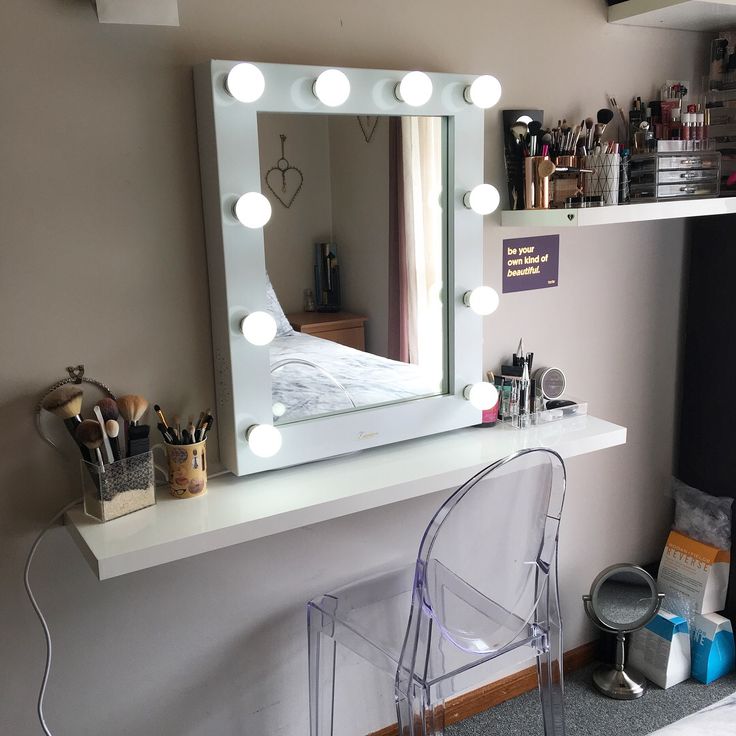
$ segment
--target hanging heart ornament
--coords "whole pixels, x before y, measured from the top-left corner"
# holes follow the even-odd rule
[[[359,115],[357,118],[366,143],[370,143],[374,134],[379,120],[378,116],[363,116]]]
[[[298,168],[291,165],[285,156],[285,147],[286,135],[280,134],[282,156],[276,164],[267,171],[264,179],[267,187],[280,203],[286,208],[290,208],[303,185],[304,178],[302,173]]]

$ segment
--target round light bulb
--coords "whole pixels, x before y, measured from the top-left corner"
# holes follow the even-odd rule
[[[499,296],[495,289],[487,286],[481,286],[465,293],[463,300],[466,305],[474,312],[479,315],[485,316],[495,312],[499,304]]]
[[[250,448],[254,455],[264,458],[270,458],[277,454],[282,445],[282,436],[279,430],[271,425],[261,424],[259,425],[253,425],[246,431],[246,438]]]
[[[480,184],[465,194],[463,201],[466,207],[481,215],[486,215],[495,211],[500,203],[500,195],[497,189],[493,185],[487,184]]]
[[[249,103],[256,101],[261,97],[265,89],[265,80],[261,71],[255,65],[248,63],[239,63],[231,69],[226,78],[226,88],[230,95],[240,102]]]
[[[498,402],[498,394],[497,390],[493,384],[486,382],[480,382],[467,386],[464,390],[463,395],[471,404],[475,408],[479,410],[487,410],[492,408]]]
[[[240,197],[235,204],[234,209],[235,217],[245,226],[252,229],[262,228],[269,221],[272,211],[271,205],[264,195],[258,192],[247,192]]]
[[[282,417],[286,412],[286,406],[281,402],[274,402],[272,406],[272,412],[274,417]]]
[[[315,81],[313,87],[314,93],[321,102],[327,106],[332,107],[336,107],[341,105],[348,99],[350,92],[350,83],[347,76],[341,71],[336,69],[329,69],[322,72]]]
[[[261,311],[257,311],[247,315],[241,322],[241,330],[247,341],[256,346],[263,346],[269,344],[275,337],[277,330],[277,326],[276,322],[272,316],[266,312]]]
[[[482,75],[475,79],[472,84],[466,87],[464,93],[466,101],[483,109],[487,109],[492,107],[497,104],[501,96],[502,89],[499,81],[494,77],[490,75]]]
[[[530,116],[526,115],[523,115],[518,118],[516,122],[519,123],[523,123],[527,125],[534,121],[533,120]]]
[[[433,88],[432,81],[428,75],[419,71],[413,71],[406,74],[396,86],[396,95],[398,99],[411,106],[417,107],[426,104],[432,96]]]

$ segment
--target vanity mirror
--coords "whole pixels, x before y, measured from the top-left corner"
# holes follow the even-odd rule
[[[230,471],[243,475],[476,424],[482,407],[495,402],[494,389],[481,381],[481,318],[489,289],[473,291],[482,285],[482,216],[498,206],[498,191],[483,182],[483,109],[498,100],[500,88],[492,77],[213,61],[195,69],[195,83],[208,257],[221,457]],[[321,320],[337,322],[331,334],[304,334],[303,293],[311,287]],[[357,343],[340,322],[361,333]]]
[[[642,697],[646,688],[646,679],[640,672],[626,664],[626,635],[645,627],[656,615],[659,610],[664,594],[657,591],[656,583],[652,576],[640,567],[629,564],[617,564],[604,569],[593,581],[589,594],[582,596],[586,613],[596,626],[605,632],[616,636],[615,664],[603,664],[593,672],[593,684],[603,694],[615,699],[628,700]]]

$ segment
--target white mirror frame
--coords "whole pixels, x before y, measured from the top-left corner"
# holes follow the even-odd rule
[[[265,77],[265,92],[253,103],[239,102],[228,93],[225,82],[228,73],[239,61],[211,61],[195,68],[195,86],[210,290],[219,441],[221,460],[233,474],[242,475],[288,466],[478,424],[481,414],[463,396],[464,387],[482,380],[482,319],[463,304],[463,294],[482,283],[483,218],[463,205],[464,195],[483,181],[484,111],[464,100],[464,89],[476,78],[472,75],[430,74],[434,91],[428,103],[416,108],[398,100],[394,90],[405,71],[342,68],[352,87],[347,101],[339,107],[327,107],[313,94],[313,82],[326,67],[254,63]],[[249,448],[245,432],[254,424],[273,424],[269,348],[251,345],[244,338],[239,325],[247,313],[266,309],[264,230],[243,227],[232,214],[236,198],[249,191],[262,192],[257,123],[257,112],[381,115],[412,115],[445,116],[448,120],[447,168],[450,187],[447,210],[448,256],[447,394],[278,425],[283,438],[280,451],[271,458],[256,457]]]

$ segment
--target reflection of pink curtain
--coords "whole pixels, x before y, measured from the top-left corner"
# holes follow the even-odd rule
[[[401,118],[392,116],[389,121],[389,293],[388,358],[409,363],[409,324],[408,320],[409,308],[408,302],[409,292],[407,269],[406,237],[404,203],[405,202]]]

